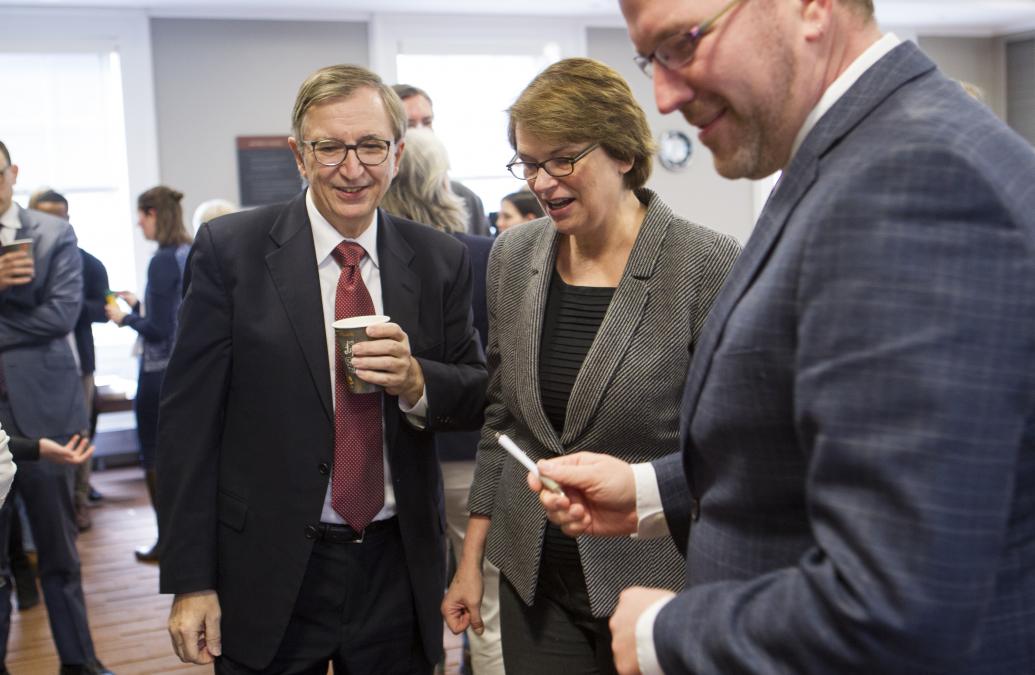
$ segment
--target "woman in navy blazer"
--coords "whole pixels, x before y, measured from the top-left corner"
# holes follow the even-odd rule
[[[140,363],[135,409],[141,460],[151,501],[155,506],[155,466],[159,394],[173,344],[177,311],[180,303],[183,273],[192,238],[184,226],[181,204],[183,194],[165,186],[157,186],[141,194],[138,199],[138,223],[146,240],[158,242],[159,247],[150,261],[143,304],[132,292],[123,291],[118,294],[131,307],[131,313],[125,313],[114,303],[107,306],[106,311],[109,319],[121,326],[129,326],[139,333]],[[158,541],[150,547],[136,549],[136,559],[145,562],[158,561]]]

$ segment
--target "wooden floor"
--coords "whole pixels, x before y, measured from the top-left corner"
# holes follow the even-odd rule
[[[89,617],[96,652],[101,661],[118,675],[158,675],[166,673],[208,672],[212,669],[183,664],[173,655],[165,624],[171,596],[158,595],[158,566],[136,562],[132,552],[136,546],[152,543],[156,530],[140,468],[95,471],[92,483],[105,497],[91,512],[94,527],[81,535],[78,542]],[[55,675],[60,667],[50,634],[45,607],[42,603],[24,612],[14,611],[6,665],[12,675]],[[445,673],[458,673],[460,650],[459,641],[447,632]]]

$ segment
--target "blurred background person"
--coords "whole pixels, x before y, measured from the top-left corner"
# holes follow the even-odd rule
[[[240,208],[233,202],[223,198],[214,198],[205,201],[198,205],[193,214],[192,219],[192,231],[196,233],[202,224],[210,221],[220,216],[236,212]]]
[[[149,264],[143,304],[132,292],[122,291],[117,294],[131,307],[131,313],[126,313],[117,305],[106,305],[107,317],[118,325],[131,327],[139,333],[140,361],[135,407],[140,456],[152,505],[157,510],[155,466],[155,456],[159,394],[174,340],[177,311],[180,303],[183,273],[192,238],[184,226],[181,202],[184,194],[165,186],[157,186],[141,194],[138,199],[138,223],[146,240],[158,242],[158,247]],[[160,541],[135,551],[136,558],[143,562],[157,562],[160,551]]]
[[[557,61],[533,79],[509,110],[509,139],[517,154],[507,169],[528,184],[550,217],[502,233],[492,250],[487,284],[490,325],[488,402],[469,505],[471,514],[459,568],[443,602],[443,615],[453,632],[478,624],[483,554],[501,569],[500,609],[504,659],[508,675],[614,671],[607,621],[623,588],[636,585],[682,588],[684,560],[671,538],[656,540],[569,538],[547,520],[536,495],[525,485],[526,470],[497,446],[497,434],[507,434],[536,461],[588,448],[643,462],[677,451],[680,393],[700,329],[740,247],[733,239],[677,217],[645,184],[650,173],[654,146],[646,119],[625,81],[612,68],[588,58]]]
[[[397,84],[391,86],[403,102],[406,111],[408,128],[424,128],[433,130],[434,115],[432,100],[426,91],[415,86],[407,84]],[[470,234],[481,235],[489,235],[489,223],[486,217],[482,201],[475,192],[458,181],[450,180],[450,189],[464,202],[467,218],[465,230]]]
[[[27,238],[32,239],[32,256],[21,250],[0,254],[0,424],[8,433],[33,438],[45,437],[62,440],[82,432],[88,423],[75,350],[70,336],[80,312],[82,300],[81,262],[74,233],[66,221],[32,209],[23,209],[12,199],[18,171],[5,144],[0,140],[0,245]],[[38,553],[39,574],[52,635],[61,663],[61,675],[109,673],[95,656],[82,587],[74,518],[73,473],[69,466],[47,462],[27,462],[18,470],[14,488],[24,503]],[[10,594],[0,592],[0,672],[4,664],[10,625]],[[0,542],[8,542],[12,518],[18,518],[9,499],[0,510]]]
[[[500,208],[495,221],[497,233],[502,233],[511,227],[543,217],[544,212],[540,203],[533,193],[528,190],[519,190],[503,197],[500,204]]]
[[[494,240],[489,237],[465,233],[467,215],[464,201],[452,191],[448,175],[449,159],[444,143],[428,128],[414,126],[406,134],[406,150],[400,162],[398,173],[381,204],[387,211],[452,234],[466,245],[470,255],[473,281],[472,304],[474,326],[478,330],[483,350],[487,348],[488,330],[485,281],[488,258]],[[445,498],[445,513],[452,556],[460,556],[468,518],[467,498],[474,472],[479,431],[436,433],[436,446],[442,466]],[[481,613],[487,628],[479,635],[467,630],[471,666],[477,675],[503,675],[502,653],[500,645],[497,595],[499,570],[486,561],[486,591]]]
[[[94,377],[96,366],[95,346],[92,330],[92,323],[103,323],[108,321],[105,308],[109,285],[107,270],[99,259],[79,247],[82,262],[83,282],[83,304],[74,331],[75,342],[79,358],[85,401],[90,418],[89,439],[95,436],[98,412],[96,407]],[[77,528],[81,533],[92,525],[88,507],[89,497],[91,492],[90,479],[92,463],[88,461],[77,464],[75,483],[75,517]],[[48,187],[33,193],[28,206],[69,221],[69,207],[67,199],[61,194]]]

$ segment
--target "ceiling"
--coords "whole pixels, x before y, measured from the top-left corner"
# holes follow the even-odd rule
[[[616,0],[0,0],[0,7],[145,9],[153,16],[305,19],[320,18],[355,18],[374,13],[391,13],[509,15],[588,18],[598,22],[618,24],[621,20]],[[1002,35],[1035,30],[1035,0],[875,0],[878,18],[882,25],[914,28],[921,34],[984,35]]]

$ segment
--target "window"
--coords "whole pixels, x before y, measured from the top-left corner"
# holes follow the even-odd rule
[[[119,54],[115,51],[47,54],[9,52],[0,54],[0,76],[9,92],[15,92],[18,101],[32,104],[0,107],[0,130],[19,172],[14,199],[24,208],[32,192],[44,186],[57,190],[69,200],[70,220],[78,237],[80,247],[100,258],[107,268],[110,286],[115,289],[136,289],[137,280],[133,238],[127,236],[125,203],[129,202],[124,118]],[[95,340],[99,352],[108,347],[126,356],[136,334],[109,324],[95,326]]]
[[[450,153],[451,177],[464,183],[481,197],[487,212],[497,211],[502,197],[524,186],[504,169],[514,153],[507,139],[507,109],[529,82],[542,69],[561,58],[585,55],[585,26],[581,20],[554,19],[547,23],[538,18],[520,17],[423,16],[375,15],[371,25],[371,65],[387,82],[412,84],[428,92],[434,102],[435,130]]]
[[[548,46],[540,55],[498,54],[401,54],[396,58],[399,82],[416,83],[434,99],[435,129],[450,153],[451,177],[462,182],[482,198],[486,212],[497,211],[502,197],[521,188],[523,184],[508,173],[504,167],[514,154],[507,139],[507,116],[505,112],[532,78],[545,67],[558,59],[557,50]]]

